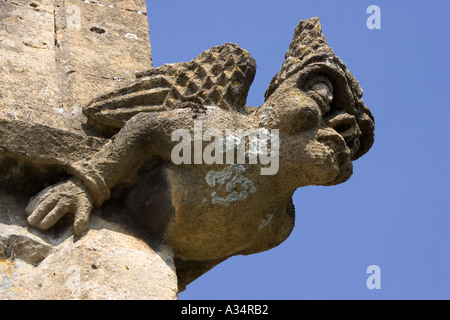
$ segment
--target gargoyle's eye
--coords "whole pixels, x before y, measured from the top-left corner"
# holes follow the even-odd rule
[[[333,88],[332,84],[328,78],[324,76],[320,75],[317,75],[309,84],[309,88],[307,88],[311,91],[314,91],[321,96],[325,103],[329,105],[332,102],[333,98]]]
[[[308,95],[315,100],[324,115],[326,113],[331,110],[331,104],[333,100],[333,86],[329,78],[322,74],[315,74],[307,80],[300,84],[300,88]]]

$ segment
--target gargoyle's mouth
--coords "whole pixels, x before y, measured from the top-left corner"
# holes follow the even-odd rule
[[[343,137],[347,146],[350,150],[352,159],[359,149],[360,147],[360,141],[359,139],[362,133],[358,125],[355,117],[347,113],[341,113],[328,120],[328,126],[336,131],[339,135]]]

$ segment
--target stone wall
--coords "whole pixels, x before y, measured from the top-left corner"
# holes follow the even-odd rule
[[[71,0],[37,0],[33,1],[15,0],[0,0],[0,106],[1,118],[16,119],[81,133],[85,120],[80,108],[97,95],[131,82],[135,79],[135,72],[151,68],[151,62],[148,23],[144,0],[123,0],[117,1],[107,0],[93,1]]]
[[[167,247],[158,245],[130,231],[114,206],[107,206],[92,219],[89,233],[82,238],[74,238],[72,221],[63,221],[55,228],[47,232],[36,231],[28,226],[24,209],[35,191],[62,178],[65,163],[78,160],[100,147],[104,140],[100,137],[94,137],[85,124],[86,120],[80,109],[97,95],[133,82],[136,73],[152,67],[145,0],[101,0],[97,1],[67,0],[0,0],[0,249],[0,299],[177,299],[177,280],[171,252]],[[62,147],[54,150],[55,142]],[[45,144],[49,139],[53,140],[53,144]],[[36,162],[48,164],[36,166]]]

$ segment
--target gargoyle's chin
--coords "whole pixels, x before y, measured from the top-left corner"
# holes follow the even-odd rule
[[[331,150],[325,157],[325,161],[318,163],[314,161],[310,164],[306,166],[306,170],[310,173],[308,175],[310,179],[310,185],[320,185],[327,186],[336,185],[344,182],[350,178],[352,174],[353,168],[351,161],[345,161],[340,157],[335,155],[337,154]]]
[[[346,181],[352,176],[353,172],[353,165],[350,159],[349,160],[342,163],[339,163],[338,167],[339,169],[337,174],[334,179],[330,180],[330,182],[323,184],[328,186],[340,184]]]
[[[298,135],[282,136],[280,154],[284,155],[280,159],[280,171],[287,184],[296,188],[311,185],[335,185],[344,182],[350,178],[353,171],[353,167],[351,159],[351,151],[345,142],[344,138],[334,130],[330,128],[324,129],[317,129],[305,131]]]
[[[342,183],[349,179],[353,172],[353,166],[351,158],[352,152],[346,144],[342,136],[332,129],[329,128],[325,129],[320,129],[317,134],[317,142],[321,144],[326,152],[326,161],[322,164],[323,170],[322,185],[334,185]]]

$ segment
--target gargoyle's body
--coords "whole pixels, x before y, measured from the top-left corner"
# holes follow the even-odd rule
[[[156,237],[171,245],[177,258],[188,260],[216,260],[238,254],[254,253],[269,249],[285,240],[294,226],[294,214],[291,197],[296,187],[286,188],[286,179],[278,181],[271,176],[261,176],[260,167],[256,165],[220,164],[207,165],[203,164],[184,164],[176,165],[170,162],[170,151],[176,143],[169,140],[171,136],[163,133],[158,138],[165,151],[158,150],[158,160],[151,160],[134,174],[140,179],[130,178],[133,187],[125,187],[127,194],[124,200],[127,212],[142,226]],[[230,113],[219,108],[207,107],[205,114],[199,114],[193,119],[195,112],[190,109],[177,110],[159,114],[142,114],[138,120],[145,128],[150,128],[152,123],[156,123],[163,128],[165,121],[172,121],[181,118],[186,125],[194,127],[194,121],[201,121],[205,127],[213,127],[219,118],[224,127],[231,128],[235,126],[242,128],[256,122],[252,116],[231,116]],[[243,199],[233,200],[223,203],[214,203],[211,193],[216,192],[224,199],[232,192],[227,192],[225,186],[218,183],[214,188],[208,182],[208,177],[213,171],[220,174],[223,170],[231,172],[225,183],[238,175],[243,176],[255,188],[253,192],[248,191]],[[233,190],[240,192],[244,189],[237,183]],[[116,137],[114,144],[119,142]],[[135,186],[133,180],[138,180]]]
[[[80,234],[87,230],[90,211],[112,197],[119,199],[128,214],[150,235],[173,248],[177,263],[177,271],[184,285],[219,262],[233,255],[254,253],[270,249],[285,240],[294,226],[294,208],[292,204],[292,194],[298,187],[310,185],[333,185],[347,180],[352,174],[352,161],[366,153],[373,143],[373,118],[361,99],[362,93],[355,79],[327,45],[317,17],[299,23],[281,70],[271,82],[264,105],[258,108],[245,107],[245,100],[256,69],[253,58],[237,45],[229,44],[212,48],[190,62],[163,66],[141,74],[135,84],[97,98],[84,109],[88,124],[110,137],[114,135],[99,151],[84,159],[70,165],[69,172],[73,177],[43,191],[32,200],[27,208],[28,220],[32,226],[44,229],[51,227],[66,213],[75,213],[75,232]],[[250,131],[279,129],[280,144],[277,171],[269,175],[261,175],[261,165],[245,163],[206,164],[174,163],[172,153],[179,141],[173,141],[173,132],[178,129],[189,130],[194,141],[195,128],[199,123],[204,130],[216,129],[226,136],[225,129]]]

